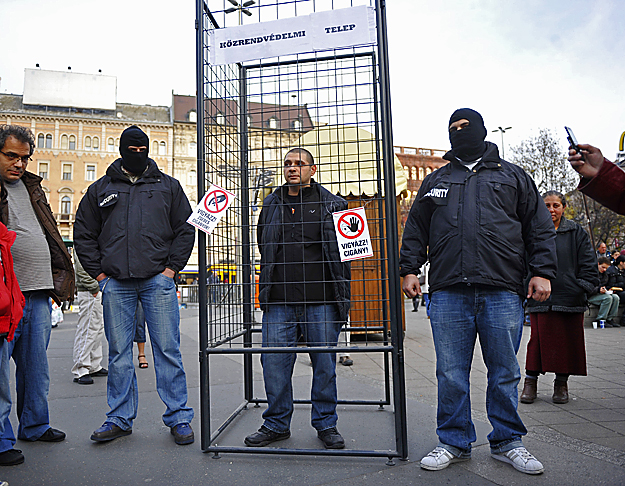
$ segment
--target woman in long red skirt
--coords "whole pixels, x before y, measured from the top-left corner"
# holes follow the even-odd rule
[[[555,373],[554,389],[552,402],[563,404],[568,402],[568,375],[587,375],[583,322],[587,296],[599,285],[598,267],[595,253],[587,233],[580,225],[563,217],[564,210],[567,205],[565,196],[556,191],[548,191],[543,195],[543,199],[551,214],[556,230],[556,240],[558,267],[556,279],[551,282],[551,297],[544,302],[528,301],[528,310],[530,314],[531,334],[527,349],[526,366],[526,376],[520,402],[525,403],[533,403],[537,396],[537,383],[539,375],[549,372]]]

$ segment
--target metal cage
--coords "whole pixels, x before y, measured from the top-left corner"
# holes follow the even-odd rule
[[[237,196],[211,234],[199,233],[199,280],[201,431],[201,445],[203,452],[277,454],[364,456],[408,458],[403,353],[403,307],[398,270],[398,231],[397,198],[402,189],[403,171],[393,155],[384,0],[276,0],[238,3],[231,0],[197,0],[197,64],[198,202],[212,183]],[[348,325],[343,327],[338,343],[301,347],[262,347],[258,290],[259,256],[256,239],[258,217],[264,198],[282,184],[283,157],[292,147],[304,147],[314,154],[317,167],[316,177],[322,186],[346,199],[350,208],[365,207],[374,255],[351,263],[351,307]],[[306,448],[250,448],[216,443],[230,425],[248,410],[248,405],[266,404],[268,400],[256,392],[254,375],[260,353],[344,353],[374,356],[382,370],[384,389],[381,397],[339,399],[337,403],[345,407],[360,406],[391,407],[395,443],[388,448],[330,450]],[[209,61],[213,30],[329,11],[359,5],[369,6],[375,14],[375,43],[307,52],[213,66]],[[220,356],[237,356],[243,371],[242,402],[223,417],[219,417],[210,395],[217,379],[210,366]],[[296,398],[294,404],[310,404],[311,400]]]

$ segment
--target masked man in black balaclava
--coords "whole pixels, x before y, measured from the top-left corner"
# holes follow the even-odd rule
[[[486,145],[485,140],[487,132],[481,115],[472,109],[464,108],[455,111],[452,115],[449,121],[449,138],[451,143],[453,155],[458,159],[464,162],[473,162],[482,157],[486,150]]]
[[[543,302],[550,296],[550,281],[556,274],[555,232],[553,223],[532,179],[520,168],[501,159],[496,144],[484,141],[487,133],[481,114],[466,108],[453,112],[448,128],[452,149],[443,157],[450,162],[424,179],[406,222],[400,257],[400,275],[404,277],[403,290],[410,299],[421,294],[418,277],[421,267],[429,260],[430,319],[437,358],[438,397],[437,430],[439,445],[421,461],[421,468],[439,471],[454,462],[470,459],[472,443],[477,439],[471,417],[469,377],[476,338],[479,334],[483,358],[488,370],[487,411],[493,430],[488,436],[492,457],[528,474],[543,473],[543,465],[524,448],[521,437],[527,432],[517,411],[520,370],[516,356],[522,335],[523,298]],[[529,285],[524,287],[525,269],[529,268]],[[454,254],[456,258],[449,260],[447,254]]]
[[[122,167],[127,171],[136,176],[143,174],[148,164],[148,154],[149,140],[147,136],[138,126],[134,125],[124,130],[120,139],[120,153],[122,157]]]
[[[135,333],[135,311],[141,302],[152,344],[158,394],[167,407],[162,420],[170,429],[176,443],[180,445],[193,443],[195,437],[190,425],[194,410],[187,405],[186,377],[180,353],[179,310],[174,281],[176,273],[184,268],[194,246],[194,228],[186,222],[191,213],[190,204],[179,182],[161,171],[153,160],[148,157],[149,138],[138,126],[130,126],[120,135],[120,157],[109,166],[105,175],[89,187],[78,208],[74,230],[75,249],[85,270],[98,281],[101,293],[106,336],[109,342],[109,362],[107,396],[110,409],[103,425],[92,434],[91,439],[100,442],[110,441],[131,433],[138,409],[138,391],[133,362],[132,346]]]

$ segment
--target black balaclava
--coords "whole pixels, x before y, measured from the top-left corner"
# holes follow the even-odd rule
[[[122,166],[129,172],[135,175],[141,175],[145,170],[148,164],[149,138],[138,126],[134,125],[123,131],[120,140],[120,153],[122,157]],[[134,146],[138,147],[145,146],[146,150],[138,153],[129,150],[128,146]]]
[[[469,125],[461,130],[450,131],[449,136],[454,156],[463,161],[470,162],[474,161],[481,157],[486,151],[486,145],[485,140],[487,133],[482,116],[477,111],[467,108],[463,108],[455,111],[452,115],[449,121],[449,126],[458,120],[465,119],[469,121]]]

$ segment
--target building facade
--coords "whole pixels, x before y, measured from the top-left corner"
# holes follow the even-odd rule
[[[35,136],[36,148],[27,169],[43,178],[42,185],[57,221],[61,235],[70,243],[73,239],[73,227],[77,205],[90,184],[105,174],[107,167],[119,157],[119,138],[124,129],[135,124],[147,133],[151,140],[150,155],[164,172],[172,174],[172,162],[173,128],[170,118],[170,108],[163,106],[137,105],[118,103],[115,110],[81,109],[54,106],[26,105],[21,95],[0,94],[0,123],[29,127]]]
[[[429,174],[448,163],[449,162],[441,157],[446,153],[446,150],[433,149],[399,146],[395,146],[394,151],[401,163],[408,181],[408,186],[407,197],[403,198],[401,202],[401,225],[403,229],[408,214],[423,180]]]

